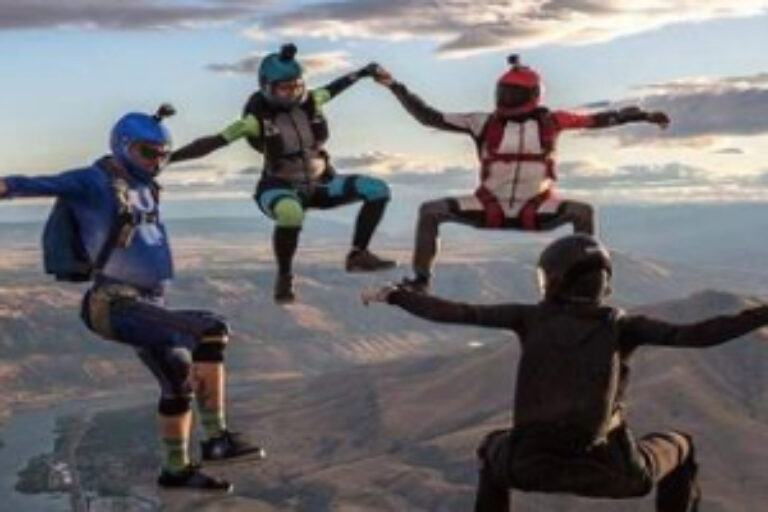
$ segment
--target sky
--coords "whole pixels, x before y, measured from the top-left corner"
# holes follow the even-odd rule
[[[506,55],[519,52],[524,62],[540,71],[545,81],[545,104],[554,109],[597,110],[635,104],[668,112],[673,122],[666,132],[649,125],[566,133],[560,140],[558,155],[562,193],[602,203],[656,203],[765,201],[768,197],[768,7],[768,0],[487,0],[284,0],[0,0],[0,174],[45,174],[86,165],[107,150],[108,133],[114,121],[127,111],[153,111],[160,102],[171,101],[179,114],[168,122],[177,145],[218,132],[239,117],[243,104],[257,86],[256,71],[260,57],[289,41],[297,43],[310,87],[316,87],[376,60],[432,105],[446,112],[490,111],[496,79],[506,70]],[[329,148],[339,171],[383,175],[401,196],[443,195],[472,189],[478,168],[473,146],[467,137],[424,128],[404,112],[389,91],[367,79],[340,95],[325,107],[332,133]],[[204,159],[167,168],[162,178],[171,199],[241,201],[251,195],[262,159],[240,141]]]

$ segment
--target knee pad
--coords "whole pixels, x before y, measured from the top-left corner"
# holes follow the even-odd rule
[[[359,195],[363,197],[365,201],[384,201],[389,200],[391,196],[389,187],[387,183],[380,179],[366,176],[359,176],[355,181],[355,188]]]
[[[224,361],[224,353],[229,337],[230,330],[227,324],[221,319],[217,318],[212,326],[204,332],[197,346],[192,353],[193,362],[203,362],[220,363]]]
[[[272,209],[278,227],[295,228],[301,228],[304,220],[304,210],[299,202],[295,198],[285,197],[287,198],[279,199]]]
[[[203,341],[193,351],[193,362],[218,363],[222,363],[224,360],[224,352],[227,344],[221,342]]]
[[[223,339],[225,344],[230,334],[230,330],[229,326],[224,318],[219,316],[211,315],[212,325],[203,332],[203,339],[206,340]]]
[[[161,380],[162,396],[158,405],[158,412],[165,416],[179,416],[190,410],[190,405],[193,393],[191,382],[191,358],[188,349],[178,347],[166,351],[164,359],[159,366],[164,374]]]
[[[193,359],[188,348],[182,347],[175,347],[165,351],[163,359],[158,366],[163,375],[163,390],[164,396],[191,396],[192,392],[192,387],[190,381],[191,377],[192,361]]]
[[[159,400],[158,409],[159,414],[166,416],[177,416],[187,413],[191,408],[191,395],[189,396],[181,396],[163,397]]]

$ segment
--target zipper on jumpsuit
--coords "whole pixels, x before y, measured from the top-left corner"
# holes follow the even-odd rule
[[[518,158],[516,162],[512,187],[512,194],[509,200],[509,206],[514,209],[516,196],[516,191],[519,179],[519,175],[522,163],[522,160]],[[518,146],[519,150],[519,154],[522,155],[524,151],[524,131],[525,127],[524,123],[519,123]]]
[[[302,159],[304,163],[305,185],[307,193],[307,199],[309,199],[309,196],[313,194],[313,186],[312,188],[309,172],[309,165],[306,154],[305,147],[302,135],[294,118],[293,111],[289,113],[289,117],[296,133],[299,144],[299,148],[302,155]]]

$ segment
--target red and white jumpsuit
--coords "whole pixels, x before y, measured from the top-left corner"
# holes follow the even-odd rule
[[[420,208],[413,263],[417,276],[431,277],[438,246],[439,225],[444,222],[461,223],[479,228],[531,230],[550,230],[568,223],[572,224],[575,232],[591,234],[595,231],[593,209],[589,204],[558,198],[553,191],[556,178],[554,155],[557,137],[563,130],[606,127],[614,124],[609,113],[586,114],[564,111],[551,111],[539,108],[524,116],[504,119],[493,113],[442,113],[429,106],[399,82],[390,88],[406,110],[423,124],[442,130],[465,133],[471,136],[476,144],[481,165],[479,185],[473,194],[445,198],[423,203]]]

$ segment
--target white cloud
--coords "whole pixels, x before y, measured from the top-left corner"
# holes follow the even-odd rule
[[[744,149],[737,147],[725,147],[717,149],[712,153],[720,155],[742,155],[746,153]]]
[[[768,168],[749,174],[738,175],[719,173],[711,169],[676,161],[659,164],[633,164],[614,167],[598,160],[562,161],[558,167],[559,180],[557,186],[562,197],[571,197],[602,204],[768,201]],[[470,194],[477,186],[478,174],[475,168],[452,166],[411,155],[377,152],[368,152],[356,155],[341,156],[334,159],[334,164],[339,173],[359,173],[380,176],[393,186],[395,199],[413,203],[437,197]],[[236,169],[214,164],[182,164],[172,166],[163,172],[161,181],[169,199],[249,199],[261,168]]]
[[[559,169],[560,180],[558,185],[562,190],[564,195],[574,195],[587,200],[605,203],[642,202],[651,203],[768,201],[768,170],[753,174],[730,175],[715,172],[711,169],[677,162],[653,165],[639,164],[627,165],[611,168],[603,163],[590,161],[570,161],[560,164]]]
[[[257,5],[268,2],[244,2],[205,0],[197,2],[180,0],[0,0],[0,30],[8,30],[75,26],[82,27],[125,30],[130,29],[181,27],[187,27],[242,18],[254,13]]]
[[[667,130],[660,132],[652,127],[639,125],[625,126],[614,129],[582,132],[586,135],[615,137],[624,145],[653,144],[684,144],[694,146],[714,146],[724,137],[737,136],[754,136],[768,133],[768,72],[750,76],[707,78],[695,77],[648,85],[638,88],[640,95],[614,102],[588,105],[592,107],[598,105],[603,108],[617,108],[631,104],[637,104],[648,110],[662,110],[670,115],[672,122]]]
[[[378,175],[395,184],[411,186],[422,186],[428,184],[445,189],[465,188],[470,190],[477,178],[477,171],[459,166],[447,166],[440,162],[429,158],[403,154],[373,151],[356,155],[335,157],[332,164],[341,172],[352,172]]]
[[[348,53],[344,51],[332,51],[302,55],[298,55],[297,57],[304,67],[306,76],[314,76],[326,74],[348,69],[352,67]],[[216,63],[208,65],[207,68],[212,71],[218,72],[253,75],[257,75],[259,66],[263,58],[268,53],[262,52],[260,53],[251,55],[233,63]]]
[[[678,0],[672,3],[655,0],[490,0],[435,0],[427,2],[420,0],[358,0],[326,1],[292,9],[267,17],[260,26],[264,29],[275,29],[282,34],[329,38],[360,38],[394,40],[410,38],[427,38],[440,42],[439,53],[448,56],[462,56],[470,53],[514,47],[519,49],[549,44],[573,45],[600,42],[677,23],[687,23],[717,18],[753,16],[765,13],[768,9],[765,0]]]

